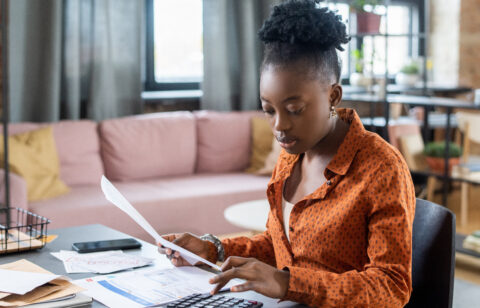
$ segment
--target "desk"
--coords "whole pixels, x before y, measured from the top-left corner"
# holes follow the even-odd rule
[[[85,241],[115,239],[131,237],[128,235],[101,225],[87,225],[83,226],[50,230],[48,234],[54,234],[59,235],[57,239],[40,250],[32,251],[0,256],[0,264],[12,262],[24,258],[44,268],[53,273],[70,277],[73,280],[95,276],[95,274],[88,273],[84,274],[66,274],[63,263],[51,255],[50,252],[56,252],[60,250],[70,250],[72,242],[80,242]],[[225,296],[231,296],[260,301],[264,303],[264,307],[306,307],[292,302],[287,302],[277,303],[278,300],[266,297],[253,291],[248,292],[232,294],[229,293],[221,294]],[[156,246],[140,240],[143,244],[141,249],[131,250],[125,252],[132,254],[141,254],[148,257],[159,257],[164,258],[164,256],[159,256]],[[95,300],[91,307],[106,307]]]
[[[254,233],[262,232],[266,230],[266,224],[270,208],[269,203],[267,199],[261,199],[259,200],[249,201],[236,204],[230,206],[224,211],[224,215],[225,219],[234,225],[242,228],[250,230]]]

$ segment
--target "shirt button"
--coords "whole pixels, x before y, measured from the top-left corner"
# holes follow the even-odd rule
[[[331,185],[331,181],[329,179],[326,183],[327,185]]]

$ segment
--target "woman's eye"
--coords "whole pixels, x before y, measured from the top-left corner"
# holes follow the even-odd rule
[[[272,110],[263,110],[265,114],[269,115],[273,115],[274,113],[274,111]]]
[[[298,115],[302,113],[303,109],[302,107],[301,109],[291,110],[287,111],[291,114],[294,115]]]

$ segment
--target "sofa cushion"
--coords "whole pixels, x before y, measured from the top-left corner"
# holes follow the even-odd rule
[[[27,185],[27,195],[29,201],[33,201],[55,197],[69,191],[68,187],[59,179],[59,162],[52,127],[47,126],[36,130],[16,134],[8,137],[9,147],[9,157],[8,164],[11,171],[24,179]],[[4,159],[3,137],[0,137],[0,161],[2,166],[5,164]]]
[[[191,112],[164,112],[158,113],[107,120],[100,123],[101,150],[105,168],[106,176],[113,181],[124,181],[164,176],[192,174],[194,170],[196,154],[196,143],[195,120]]]
[[[250,118],[261,113],[252,111],[244,112],[228,112],[200,111],[195,113],[197,121],[198,149],[198,153],[196,171],[200,173],[205,172],[216,173],[242,171],[248,167],[250,157],[251,137],[251,129]]]
[[[40,124],[24,122],[25,123],[13,123],[9,125],[9,134],[13,134],[20,133],[32,130],[48,125],[52,125],[60,166],[60,178],[69,186],[100,183],[101,176],[104,172],[100,154],[99,140],[97,130],[97,124],[90,120],[66,120],[53,123],[44,123]]]

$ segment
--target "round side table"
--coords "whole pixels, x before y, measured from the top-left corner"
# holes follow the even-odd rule
[[[224,215],[225,219],[234,225],[245,229],[250,230],[255,233],[262,232],[266,230],[266,224],[270,207],[269,203],[267,199],[257,200],[244,202],[236,204],[230,206],[224,211]]]

